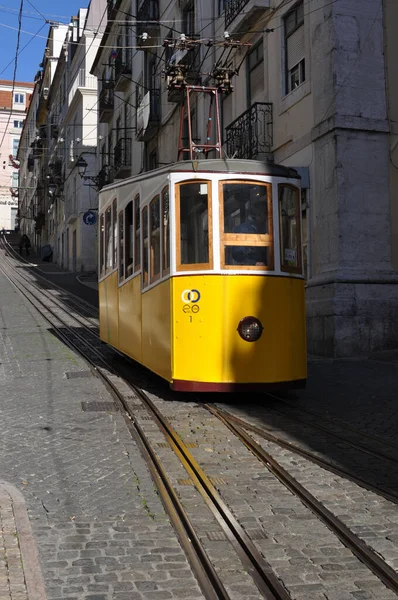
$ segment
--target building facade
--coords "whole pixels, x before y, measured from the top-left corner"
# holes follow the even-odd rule
[[[104,134],[101,143],[102,165],[107,165],[111,180],[176,161],[180,119],[180,98],[167,90],[170,60],[186,66],[182,71],[187,83],[209,86],[215,66],[227,66],[228,41],[236,40],[249,45],[232,54],[229,75],[233,74],[234,91],[221,97],[223,156],[262,159],[297,168],[303,178],[303,240],[307,285],[308,348],[311,353],[330,356],[351,356],[397,346],[398,334],[398,199],[397,184],[398,149],[395,113],[398,109],[398,81],[394,67],[396,44],[392,29],[398,15],[394,0],[362,0],[360,11],[356,0],[310,2],[278,0],[226,0],[216,3],[206,0],[142,0],[132,3],[128,0],[108,0],[108,26],[92,71],[101,79],[98,116]],[[207,134],[208,111],[206,94],[196,94],[190,106],[193,137],[199,143]],[[189,48],[177,41],[184,39],[204,41]],[[136,24],[130,15],[136,14]]]
[[[81,8],[68,26],[51,25],[46,51],[36,85],[35,104],[24,132],[29,150],[22,161],[24,165],[23,173],[27,181],[34,179],[34,194],[26,194],[23,213],[29,215],[31,226],[35,228],[37,249],[52,249],[52,259],[64,269],[75,271],[96,271],[96,240],[97,228],[92,219],[87,221],[83,218],[86,213],[93,211],[95,221],[97,206],[97,189],[92,180],[80,176],[76,165],[79,158],[84,158],[91,168],[97,169],[97,78],[89,73],[101,39],[101,19],[105,12],[106,0],[96,0],[87,8]],[[27,221],[25,229],[30,228]]]
[[[308,348],[311,353],[328,356],[352,356],[398,346],[398,331],[398,80],[394,63],[397,47],[392,28],[398,17],[396,0],[362,0],[360,10],[357,0],[225,0],[217,2],[207,0],[92,0],[85,18],[78,17],[79,24],[95,13],[91,26],[82,25],[78,59],[71,65],[70,36],[60,55],[56,77],[45,104],[48,141],[44,188],[50,180],[56,182],[56,203],[47,199],[45,232],[61,265],[74,269],[95,265],[95,248],[91,262],[86,257],[96,238],[81,226],[81,212],[97,206],[96,191],[105,184],[188,157],[189,130],[196,160],[218,156],[216,149],[203,153],[203,145],[217,143],[214,113],[209,112],[210,95],[203,92],[203,86],[217,88],[221,115],[221,156],[264,160],[299,169],[302,179],[303,252],[307,287]],[[98,80],[98,96],[92,105],[92,89],[74,82],[82,66],[84,60],[84,82],[89,74]],[[189,114],[181,110],[187,84],[199,86],[190,96]],[[76,173],[76,163],[81,156],[87,164],[86,180]],[[78,124],[96,115],[87,129]],[[89,182],[89,201],[80,190]],[[96,31],[94,43],[88,42],[90,29]],[[39,130],[45,114],[39,110]],[[75,88],[80,93],[64,93]]]
[[[0,162],[1,166],[0,173],[0,229],[14,229],[18,224],[17,214],[18,210],[19,176],[19,163],[17,159],[18,148],[27,110],[28,110],[34,85],[34,83],[16,82],[0,80]]]

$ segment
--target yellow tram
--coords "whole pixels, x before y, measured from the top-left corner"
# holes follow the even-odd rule
[[[171,387],[178,391],[226,391],[265,390],[278,386],[296,387],[304,385],[307,377],[304,286],[300,239],[300,181],[297,171],[255,160],[209,160],[183,161],[106,186],[99,194],[99,295],[101,340],[113,346],[170,382]]]

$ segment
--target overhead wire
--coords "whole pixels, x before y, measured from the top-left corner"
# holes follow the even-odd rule
[[[47,22],[47,20],[45,16],[35,7],[37,6],[34,6],[30,0],[26,0],[31,7]]]
[[[36,35],[29,39],[29,40],[21,49],[20,51],[19,49],[18,56],[19,56],[34,39],[46,25],[47,24],[43,24],[38,31]],[[2,69],[4,70],[0,71],[0,75],[4,73],[4,72],[14,61],[14,59],[13,59]]]
[[[12,83],[11,98],[13,103],[17,71],[20,40],[22,22],[23,0],[20,0],[20,9],[18,17],[18,25],[19,25],[17,37],[15,56],[14,70]],[[7,130],[11,119],[12,112],[12,106],[11,106],[7,122],[5,126],[5,130]],[[0,144],[0,148],[2,147],[5,137],[7,131],[4,131]]]

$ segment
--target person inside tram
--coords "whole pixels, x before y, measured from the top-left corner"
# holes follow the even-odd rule
[[[256,192],[254,196],[251,200],[246,219],[234,228],[234,233],[249,234],[264,234],[268,233],[268,221],[266,192],[260,188],[260,193]],[[267,247],[261,246],[249,246],[234,246],[232,249],[232,256],[235,263],[242,266],[267,266]]]

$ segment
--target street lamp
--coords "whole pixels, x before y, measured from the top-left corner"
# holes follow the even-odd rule
[[[84,158],[82,157],[84,156],[80,156],[76,164],[80,177],[83,178],[85,174],[88,164]]]
[[[57,184],[53,183],[49,183],[48,188],[48,192],[51,197],[54,197],[56,193],[59,186]]]

